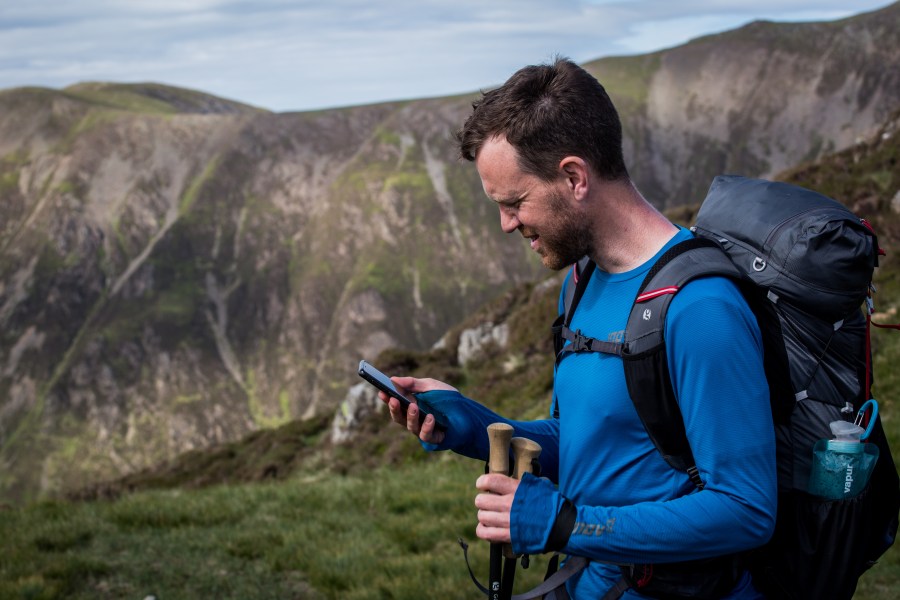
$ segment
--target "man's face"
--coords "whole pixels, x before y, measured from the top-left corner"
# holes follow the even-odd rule
[[[592,239],[590,228],[586,219],[580,216],[567,194],[568,190],[563,179],[555,182],[546,182],[535,176],[524,172],[519,168],[516,150],[504,138],[491,138],[481,147],[475,162],[486,194],[499,205],[501,228],[508,234],[518,230],[526,238],[530,240],[531,248],[539,254],[544,265],[552,270],[560,270],[572,264],[586,254],[591,253]]]

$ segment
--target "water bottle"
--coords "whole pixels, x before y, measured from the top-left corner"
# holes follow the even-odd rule
[[[810,494],[829,500],[850,499],[859,494],[865,487],[871,474],[878,456],[878,447],[873,444],[862,443],[872,429],[866,430],[857,424],[841,420],[832,422],[830,426],[834,439],[821,439],[814,445],[812,470],[808,488]]]

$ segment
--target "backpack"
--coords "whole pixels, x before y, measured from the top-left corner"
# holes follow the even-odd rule
[[[838,202],[810,190],[783,183],[721,175],[714,180],[692,228],[696,237],[671,247],[649,270],[634,302],[621,343],[598,340],[568,328],[594,267],[587,257],[574,266],[577,284],[565,289],[564,311],[553,326],[557,363],[573,352],[608,352],[622,357],[629,394],[650,438],[669,466],[687,473],[700,490],[703,486],[687,440],[683,420],[669,379],[664,336],[665,312],[680,287],[697,277],[722,276],[734,279],[757,318],[763,339],[765,368],[775,429],[779,495],[775,532],[768,545],[737,557],[723,557],[724,583],[711,591],[701,591],[703,581],[711,577],[692,561],[675,565],[636,565],[623,577],[641,593],[663,597],[715,596],[734,581],[735,564],[750,566],[756,586],[769,598],[851,598],[861,575],[892,545],[897,531],[900,502],[900,480],[877,413],[867,443],[878,445],[880,456],[864,492],[849,500],[823,500],[806,493],[815,441],[831,437],[829,422],[852,419],[870,396],[872,375],[868,329],[872,307],[870,296],[872,274],[881,252],[871,227]],[[866,301],[868,309],[865,318],[859,307]]]

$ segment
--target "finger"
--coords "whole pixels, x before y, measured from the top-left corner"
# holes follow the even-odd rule
[[[481,510],[477,512],[478,522],[483,526],[493,528],[510,529],[510,518],[508,513]]]
[[[490,493],[482,493],[475,496],[475,505],[477,509],[498,512],[510,512],[514,497],[512,494],[508,495],[501,495]]]
[[[392,420],[397,423],[405,426],[407,421],[406,416],[401,406],[400,402],[396,398],[390,397],[387,401],[387,403]]]
[[[404,393],[408,393],[417,391],[413,389],[415,386],[416,378],[405,376],[395,376],[390,378],[392,382],[399,392]]]
[[[421,430],[421,426],[419,422],[419,409],[415,403],[411,403],[406,410],[406,425],[408,430],[418,436]]]
[[[514,494],[518,487],[519,481],[505,475],[496,473],[481,475],[476,481],[476,488],[482,491],[489,492],[496,494],[503,495]]]
[[[425,419],[421,426],[421,430],[419,436],[421,440],[427,443],[440,444],[444,438],[444,432],[436,430],[436,421],[433,415],[426,415]]]
[[[480,539],[496,543],[511,543],[511,537],[509,528],[495,527],[489,527],[479,523],[476,528],[476,534]]]

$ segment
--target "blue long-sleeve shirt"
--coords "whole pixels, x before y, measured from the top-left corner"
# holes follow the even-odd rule
[[[526,476],[519,485],[511,512],[511,536],[516,552],[542,553],[560,506],[566,498],[577,508],[576,525],[563,552],[596,560],[569,582],[569,592],[576,598],[599,598],[620,575],[616,566],[603,563],[649,563],[681,561],[731,553],[759,546],[771,536],[776,506],[775,446],[767,386],[762,364],[762,345],[756,320],[734,284],[727,279],[711,277],[690,282],[674,298],[668,312],[665,335],[671,380],[682,412],[690,445],[706,488],[698,492],[687,476],[666,464],[647,435],[628,396],[620,357],[595,353],[572,354],[559,363],[553,384],[560,417],[528,422],[506,420],[481,405],[450,392],[431,392],[424,397],[441,408],[450,426],[443,447],[483,460],[487,455],[486,425],[503,420],[515,426],[515,435],[532,438],[542,445],[542,478]],[[595,270],[570,327],[597,339],[620,340],[637,290],[648,269],[667,248],[691,234],[683,229],[659,254],[644,265],[626,273],[611,274]],[[746,578],[731,597],[756,597]]]

